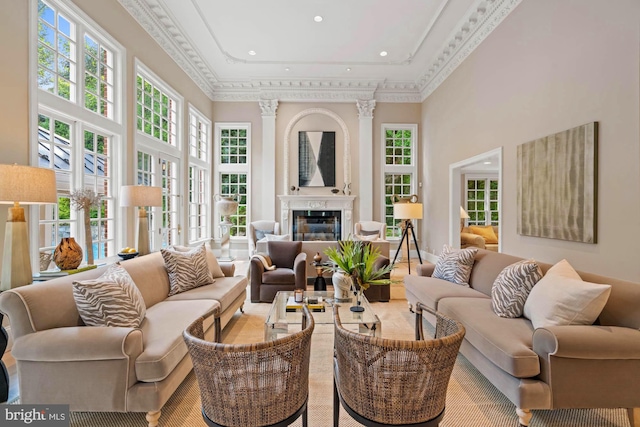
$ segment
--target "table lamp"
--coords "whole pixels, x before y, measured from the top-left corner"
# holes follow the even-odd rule
[[[392,264],[395,264],[397,258],[402,248],[402,245],[406,238],[408,266],[408,271],[410,275],[410,243],[408,234],[410,229],[412,235],[415,247],[416,247],[420,264],[422,264],[422,261],[413,226],[412,219],[423,219],[423,207],[422,203],[406,201],[402,201],[393,204],[394,218],[399,219],[404,221],[404,231]]]
[[[138,225],[137,250],[140,256],[145,255],[150,253],[149,227],[146,207],[151,206],[162,206],[162,187],[136,185],[130,186],[122,186],[120,196],[120,206],[125,207],[138,207]]]
[[[468,214],[461,205],[460,208],[460,216],[461,232],[464,227],[464,220],[470,218]]]
[[[24,209],[20,204],[26,205],[37,204],[57,204],[56,178],[54,170],[14,164],[10,165],[0,163],[0,204],[14,204],[9,209],[6,223],[1,282],[0,290],[7,290],[32,283],[33,277]]]

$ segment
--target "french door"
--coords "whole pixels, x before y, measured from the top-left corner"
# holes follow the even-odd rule
[[[499,191],[499,181],[497,177],[467,176],[466,181],[465,202],[466,210],[469,216],[468,225],[493,225],[498,226],[500,221],[498,197]]]

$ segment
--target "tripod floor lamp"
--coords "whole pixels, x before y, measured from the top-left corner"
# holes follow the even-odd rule
[[[394,203],[393,207],[395,219],[399,219],[404,221],[404,227],[403,234],[392,264],[395,264],[396,260],[402,249],[403,242],[406,240],[407,253],[408,269],[409,274],[411,273],[410,266],[410,250],[409,233],[410,231],[416,248],[420,264],[422,264],[422,261],[412,222],[412,219],[423,219],[423,207],[422,203],[415,203],[408,201],[401,202]]]

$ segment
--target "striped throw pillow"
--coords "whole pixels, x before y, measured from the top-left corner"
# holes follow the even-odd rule
[[[494,311],[499,317],[512,318],[522,317],[525,303],[533,287],[543,276],[541,269],[534,260],[522,260],[506,267],[501,271],[495,280],[491,289],[492,307]]]
[[[143,298],[128,272],[118,264],[112,264],[104,274],[97,279],[72,282],[73,294],[80,317],[87,326],[105,326],[138,328],[145,317],[146,309]]]
[[[170,249],[161,249],[161,253],[163,257],[168,274],[170,283],[170,287],[169,296],[202,286],[214,283],[214,280],[208,266],[206,256],[206,249],[203,244],[187,252],[178,251]]]
[[[464,286],[469,286],[468,282],[478,248],[454,249],[445,244],[443,250],[436,264],[432,277],[441,279]]]

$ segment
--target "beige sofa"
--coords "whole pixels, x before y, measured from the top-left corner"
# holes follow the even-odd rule
[[[226,277],[218,277],[214,284],[197,288],[169,297],[169,280],[161,254],[157,252],[120,263],[131,276],[143,296],[146,307],[146,316],[139,329],[118,327],[94,327],[84,326],[76,307],[72,292],[72,281],[98,278],[104,271],[104,267],[70,276],[17,288],[0,294],[0,312],[8,315],[14,340],[12,354],[17,363],[21,404],[70,404],[71,411],[147,412],[149,427],[157,425],[162,407],[193,368],[182,335],[183,330],[198,317],[219,306],[223,328],[237,309],[242,307],[246,298],[247,277],[234,275],[234,264],[219,263]],[[207,324],[207,336],[213,337],[212,321]],[[213,254],[208,251],[207,255],[210,268]]]
[[[584,281],[613,285],[607,304],[595,324],[586,326],[553,326],[534,329],[529,320],[524,317],[513,319],[499,317],[492,310],[490,294],[493,282],[503,268],[522,259],[516,257],[480,249],[476,256],[469,283],[469,288],[431,277],[434,264],[418,265],[418,276],[405,276],[406,295],[411,307],[418,301],[463,323],[467,331],[460,352],[515,405],[521,424],[528,425],[532,409],[591,408],[628,408],[632,427],[640,426],[640,294],[640,284],[579,272]],[[552,265],[539,263],[543,273]]]

